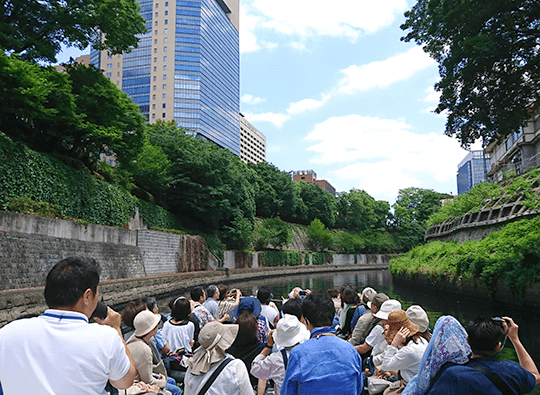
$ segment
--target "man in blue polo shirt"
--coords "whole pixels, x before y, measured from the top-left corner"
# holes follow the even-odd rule
[[[472,350],[472,357],[466,365],[446,365],[441,368],[441,372],[428,394],[494,394],[515,395],[531,392],[540,381],[540,374],[534,362],[520,341],[518,335],[518,327],[510,317],[497,318],[485,318],[473,320],[467,329],[469,344]],[[496,357],[504,345],[506,335],[510,339],[518,356],[519,364],[512,361],[497,361]]]
[[[311,334],[311,338],[291,350],[284,380],[281,389],[281,395],[313,395],[322,394],[345,395],[359,395],[363,388],[362,361],[355,348],[349,343],[336,336],[336,332],[332,325],[335,310],[333,302],[329,294],[323,291],[309,293],[302,303],[303,320]]]

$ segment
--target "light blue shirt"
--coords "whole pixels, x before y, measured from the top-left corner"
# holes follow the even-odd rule
[[[362,391],[364,378],[362,371],[362,361],[357,351],[350,343],[337,337],[335,329],[331,327],[322,327],[313,329],[310,339],[292,349],[290,355],[285,377],[281,389],[281,395],[294,395],[298,394],[307,395],[327,394],[340,395],[358,395]]]
[[[219,305],[218,304],[216,300],[212,298],[208,298],[203,304],[203,305],[210,313],[214,318],[218,318]]]

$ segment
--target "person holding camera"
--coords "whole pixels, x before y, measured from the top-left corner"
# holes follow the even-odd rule
[[[93,316],[99,301],[99,266],[94,259],[82,257],[71,257],[58,262],[47,275],[44,293],[45,300],[49,308],[39,317],[17,320],[12,322],[0,329],[0,379],[4,394],[105,394],[105,388],[108,380],[117,389],[126,389],[132,385],[136,371],[133,359],[124,342],[120,328],[121,319],[120,314],[108,307],[104,319],[95,318],[96,324],[88,324],[89,318]]]
[[[540,374],[534,362],[520,341],[518,334],[518,325],[509,317],[496,318],[482,317],[471,322],[467,329],[468,336],[467,340],[472,350],[471,357],[466,365],[445,364],[434,378],[432,387],[428,394],[477,394],[481,393],[488,394],[522,394],[531,392],[540,381]],[[511,341],[518,356],[519,364],[513,361],[497,361],[496,357],[504,347],[507,337]]]

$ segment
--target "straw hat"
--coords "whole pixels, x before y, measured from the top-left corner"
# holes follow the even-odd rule
[[[213,321],[206,324],[201,330],[199,336],[199,341],[201,345],[195,352],[193,357],[189,359],[188,365],[192,374],[197,375],[201,375],[208,372],[212,364],[225,358],[225,353],[235,340],[240,327],[236,324],[229,324],[225,325],[217,321]]]
[[[161,320],[161,316],[159,314],[155,314],[148,310],[143,310],[136,315],[134,319],[133,323],[135,330],[134,336],[139,337],[143,337],[155,328]]]
[[[295,315],[285,314],[283,318],[278,321],[273,337],[277,348],[280,349],[293,346],[310,338],[310,334],[305,325],[301,323]]]
[[[392,311],[388,316],[387,321],[388,328],[385,332],[385,338],[390,345],[391,342],[397,333],[402,327],[406,327],[410,330],[409,337],[414,335],[414,334],[418,333],[419,326],[411,322],[407,316],[406,312],[402,310]]]
[[[415,324],[419,325],[419,332],[423,333],[428,329],[429,325],[429,319],[427,314],[424,309],[423,309],[418,305],[412,305],[407,309],[406,313],[410,321]]]

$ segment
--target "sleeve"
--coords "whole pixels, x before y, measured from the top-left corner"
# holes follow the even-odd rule
[[[113,381],[119,380],[125,376],[128,372],[130,368],[130,361],[126,353],[125,346],[122,340],[116,332],[114,332],[111,347],[109,366],[109,379]]]
[[[384,330],[380,325],[376,325],[371,331],[365,340],[365,341],[369,346],[374,347],[378,344],[380,334],[385,331]]]
[[[251,374],[258,379],[267,380],[278,376],[280,368],[282,368],[281,375],[285,373],[281,353],[273,353],[266,357],[260,354],[256,356],[252,363],[251,368]]]
[[[408,347],[403,347],[399,350],[395,347],[389,345],[386,349],[381,367],[385,371],[395,371],[406,368],[410,364],[411,360],[411,355],[410,351]]]
[[[358,345],[363,337],[365,337],[365,332],[369,324],[369,320],[367,319],[365,315],[363,315],[363,316],[359,318],[357,323],[353,330],[352,335],[349,341],[352,345]]]
[[[156,345],[159,351],[160,352],[166,344],[166,342],[161,332],[160,333],[159,329],[154,337],[156,342]]]
[[[149,346],[144,348],[141,353],[137,353],[139,354],[137,358],[134,358],[136,364],[136,368],[141,380],[147,384],[155,385],[163,389],[166,385],[166,379],[157,379],[153,377],[152,371],[153,367],[152,360],[152,353]]]

